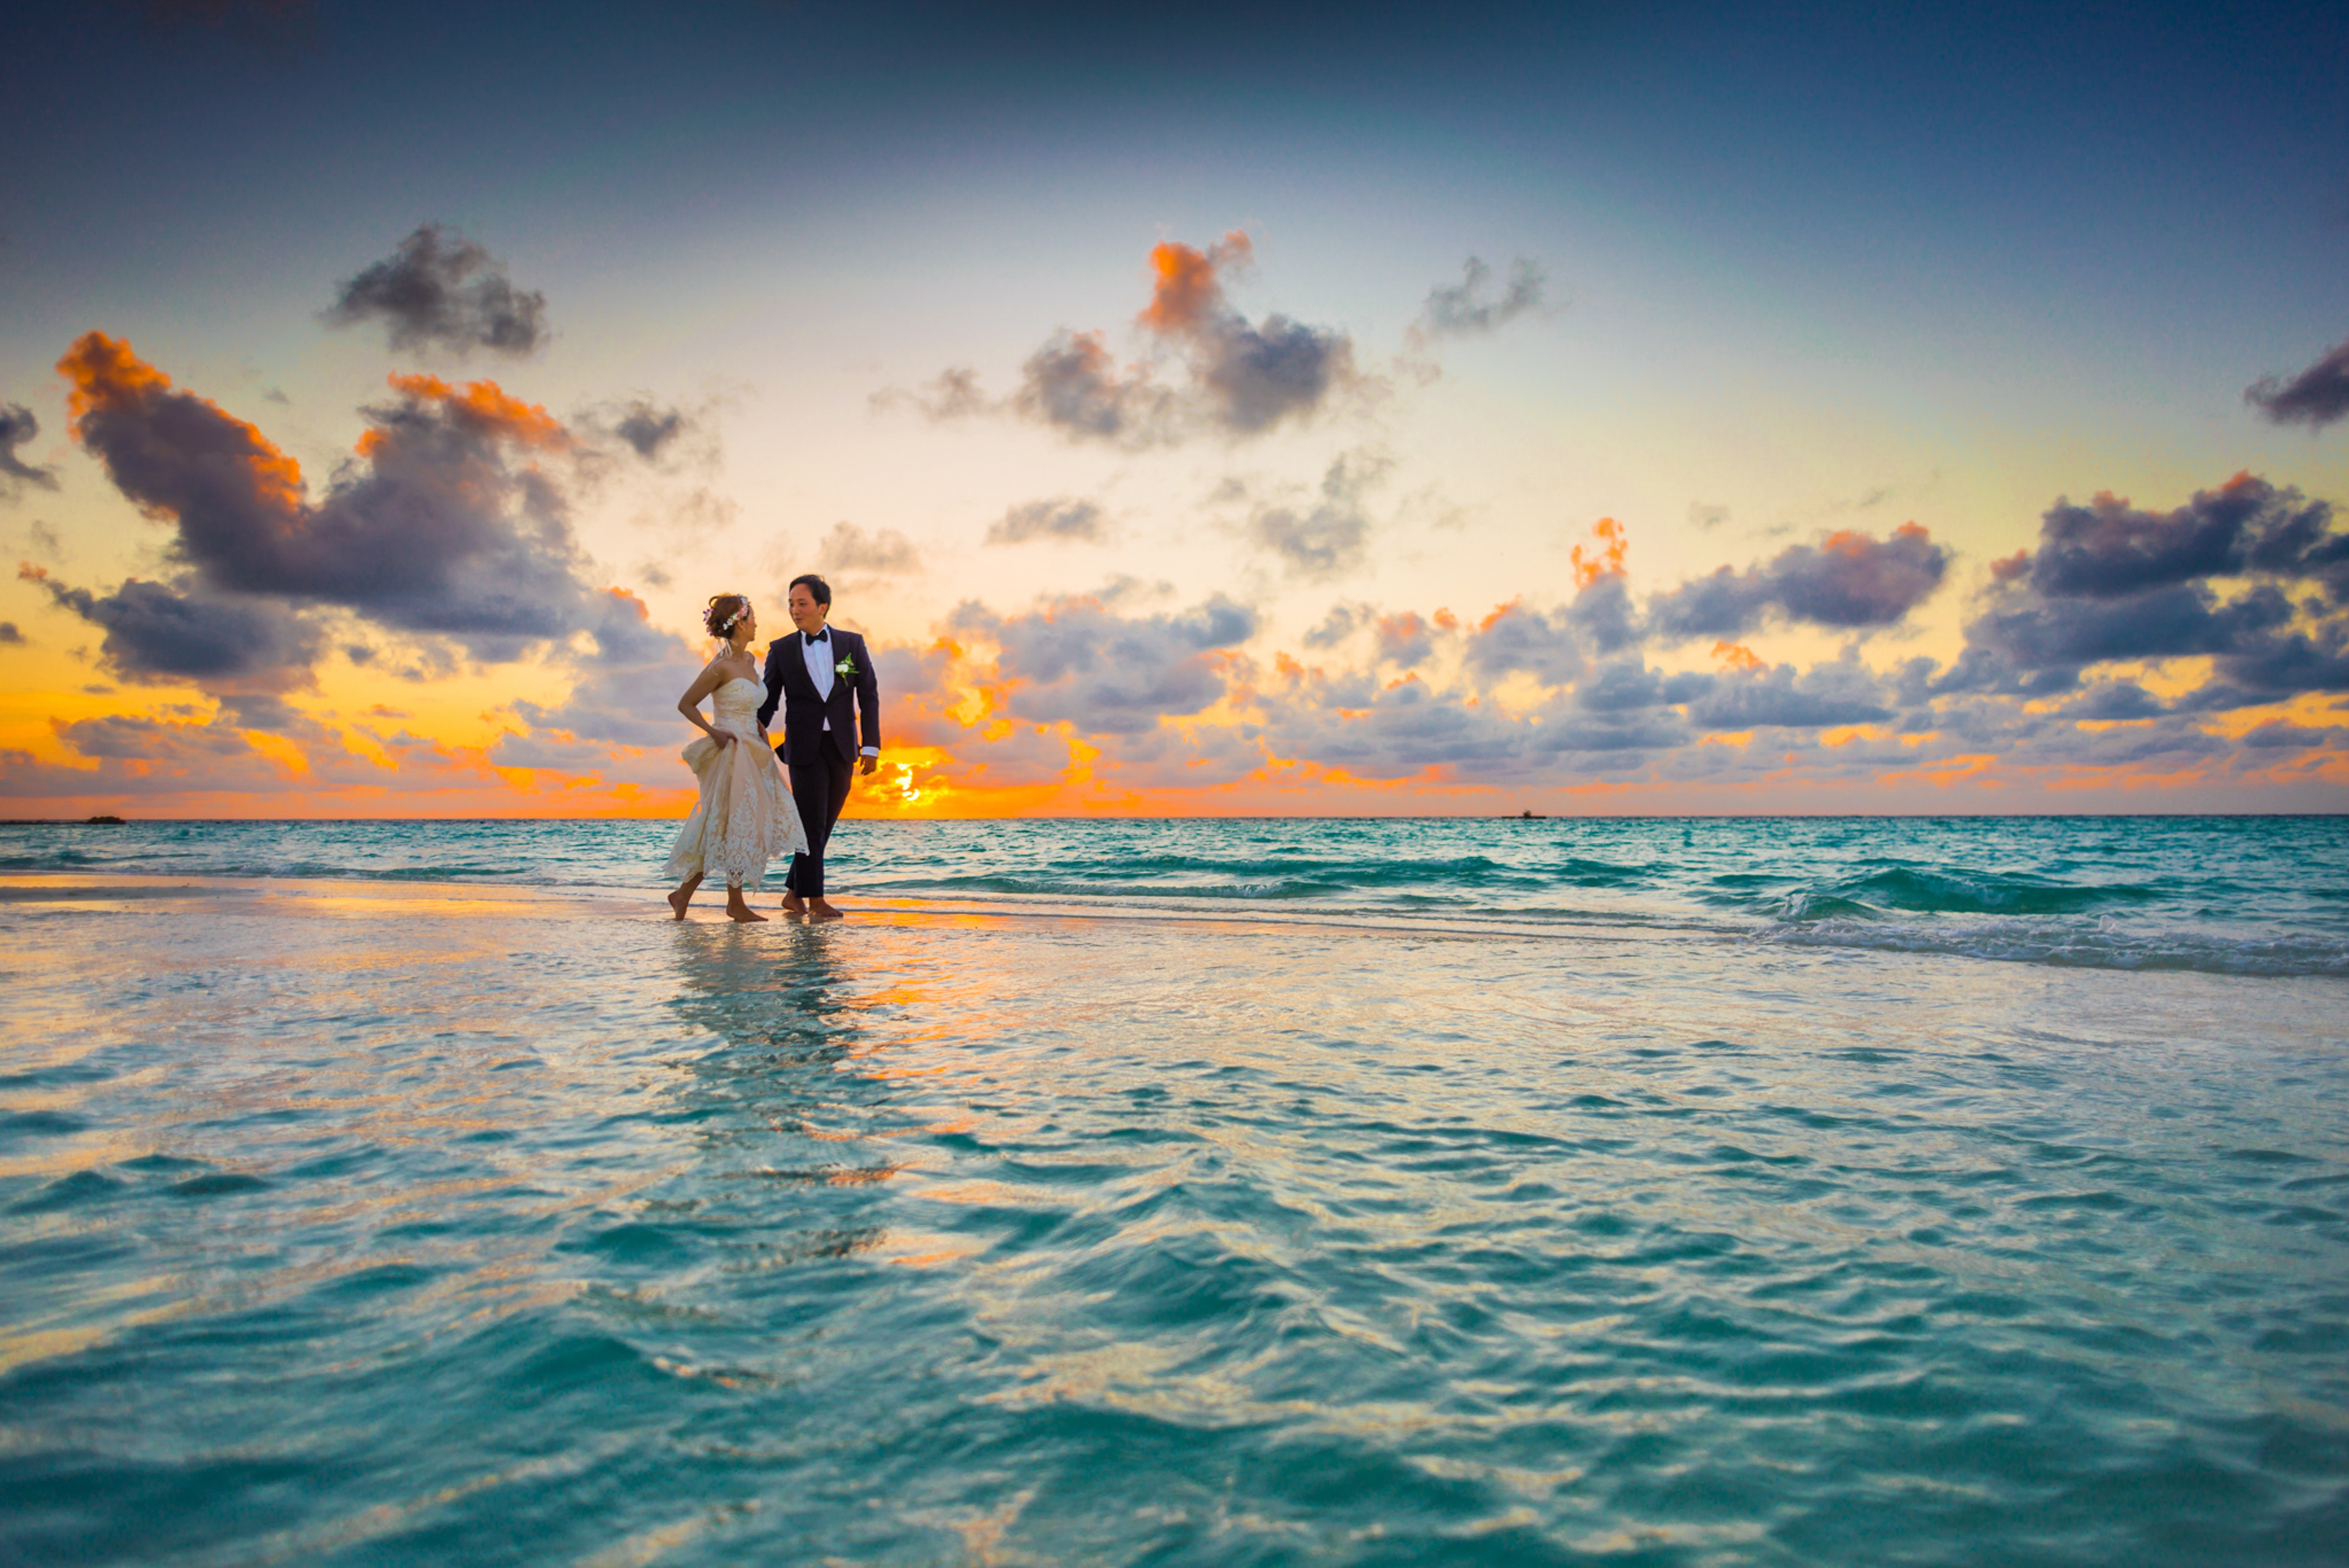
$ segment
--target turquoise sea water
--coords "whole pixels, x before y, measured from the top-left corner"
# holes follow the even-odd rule
[[[671,924],[657,903],[661,824],[152,825],[0,832],[0,1562],[562,1563],[2330,1563],[2349,1532],[2349,831],[2330,819],[849,824],[833,876],[858,917],[839,926]]]
[[[1408,926],[1460,923],[1552,929],[1605,926],[1787,943],[1945,953],[2060,964],[2349,976],[2349,817],[1308,819],[853,822],[833,854],[835,880],[866,897],[1152,915],[1263,915]],[[568,888],[635,898],[658,880],[673,822],[506,821],[467,822],[157,823],[107,828],[0,826],[0,870],[489,883]]]

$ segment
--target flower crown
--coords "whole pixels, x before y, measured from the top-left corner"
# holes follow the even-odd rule
[[[741,601],[739,607],[722,620],[709,619],[705,622],[713,636],[723,638],[729,635],[733,628],[751,610],[751,603],[747,596],[733,595]]]

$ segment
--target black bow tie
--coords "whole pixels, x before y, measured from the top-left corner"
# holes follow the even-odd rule
[[[812,634],[804,634],[806,644],[810,646],[828,641],[828,628],[827,630]]]

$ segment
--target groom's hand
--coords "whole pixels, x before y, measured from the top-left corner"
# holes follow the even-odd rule
[[[869,775],[874,774],[877,770],[879,759],[875,756],[866,755],[862,758],[860,771],[863,774]]]

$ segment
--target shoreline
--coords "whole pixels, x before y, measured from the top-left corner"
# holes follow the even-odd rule
[[[254,912],[294,912],[291,904],[448,917],[489,915],[503,907],[525,906],[540,916],[675,923],[656,887],[638,893],[626,890],[419,879],[414,881],[342,877],[254,877],[78,870],[67,872],[0,872],[0,907],[236,903]],[[1701,928],[1550,923],[1454,916],[1374,916],[1327,911],[1172,908],[1128,901],[1123,907],[1059,900],[880,898],[850,906],[846,921],[822,922],[824,929],[854,929],[860,917],[866,924],[1073,921],[1271,930],[1310,930],[1409,936],[1652,943],[1670,940],[1738,941],[1744,934]],[[722,897],[696,904],[696,914],[682,924],[738,926],[722,916]],[[798,929],[803,924],[764,908],[768,925]],[[754,900],[780,898],[777,888],[752,894]]]
[[[1734,951],[1868,952],[2057,968],[2349,980],[2349,925],[2335,885],[2308,868],[2341,860],[2344,818],[2197,818],[1580,822],[1569,832],[1437,820],[956,824],[864,827],[839,867],[848,926],[966,924],[1257,934],[1331,941],[1340,931],[1384,940],[1538,941],[1537,951],[1681,951],[1699,964]],[[271,911],[674,923],[661,872],[667,826],[575,818],[139,827],[96,836],[58,828],[20,830],[0,865],[0,904],[26,910]],[[755,924],[782,924],[779,867],[769,867]],[[713,891],[689,922],[724,920]]]

